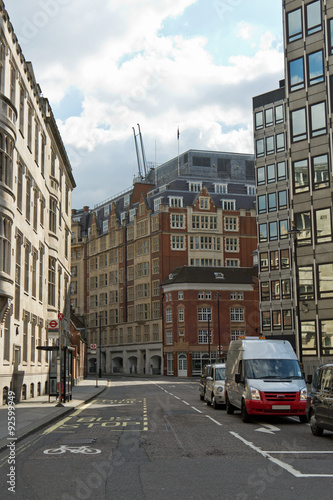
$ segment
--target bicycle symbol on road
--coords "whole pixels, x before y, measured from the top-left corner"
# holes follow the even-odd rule
[[[85,454],[97,454],[101,453],[101,450],[90,448],[86,446],[80,446],[76,447],[64,445],[60,445],[60,447],[58,448],[44,450],[44,454],[54,455],[66,453],[66,451],[76,454],[80,453]]]

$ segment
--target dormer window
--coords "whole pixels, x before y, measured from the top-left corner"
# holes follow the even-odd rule
[[[129,206],[130,200],[130,195],[128,194],[124,196],[124,207],[125,207]]]
[[[228,185],[226,184],[215,184],[215,193],[226,194],[228,193]]]
[[[161,197],[154,200],[154,210],[155,212],[159,210],[160,205],[162,201],[162,198]]]
[[[222,202],[222,206],[223,210],[227,210],[231,211],[236,210],[236,200],[221,200]]]
[[[202,182],[189,182],[189,191],[194,192],[200,192],[202,188]]]
[[[169,197],[169,207],[176,208],[182,208],[183,206],[183,197]]]

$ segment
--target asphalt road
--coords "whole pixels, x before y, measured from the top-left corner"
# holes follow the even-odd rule
[[[120,377],[112,379],[111,386],[97,398],[51,426],[18,443],[15,450],[0,453],[0,477],[1,499],[14,498],[18,500],[123,500],[224,499],[228,500],[281,499],[294,500],[319,498],[323,500],[332,499],[333,477],[333,433],[325,432],[323,437],[313,437],[308,424],[301,424],[297,418],[258,419],[248,424],[243,423],[239,414],[227,415],[223,409],[216,410],[199,400],[198,381],[172,378],[146,379]],[[9,468],[15,451],[15,472]],[[15,483],[15,492],[8,490],[11,478]]]

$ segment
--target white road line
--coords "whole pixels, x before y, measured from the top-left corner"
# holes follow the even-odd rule
[[[267,452],[256,446],[251,442],[247,441],[238,434],[232,431],[229,431],[233,436],[240,440],[246,445],[261,455],[282,468],[294,476],[299,478],[304,477],[333,477],[333,474],[304,474],[297,470],[289,464],[283,462],[269,455],[273,452]],[[286,452],[280,451],[281,455]]]
[[[184,400],[182,400],[183,403],[187,405],[189,405],[189,403]]]
[[[176,396],[173,396],[177,399],[180,400],[180,397]]]
[[[190,407],[196,411],[201,414],[202,412],[196,408],[192,406]]]
[[[333,451],[267,451],[267,453],[272,454],[333,454]]]
[[[214,419],[210,416],[208,415],[204,415],[216,424],[220,426],[222,426],[222,424]]]

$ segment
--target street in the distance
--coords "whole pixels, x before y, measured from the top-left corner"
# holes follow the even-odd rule
[[[333,482],[332,459],[333,433],[327,432],[319,438],[312,435],[308,424],[301,424],[297,418],[284,418],[258,419],[246,424],[242,422],[240,414],[228,415],[224,409],[215,410],[200,399],[197,379],[113,377],[108,386],[101,394],[16,444],[17,480],[15,498],[20,500],[59,499],[66,500],[83,499],[108,500],[113,498],[154,500],[176,498],[194,499],[215,498],[246,500],[265,498],[276,499],[310,499],[319,494],[321,499],[330,499]],[[12,498],[7,488],[8,460],[9,450],[2,450],[0,457],[1,479],[2,498]]]

